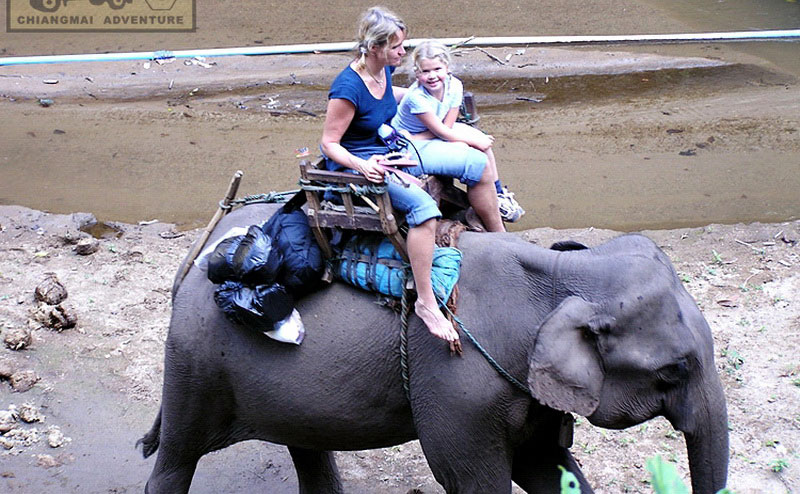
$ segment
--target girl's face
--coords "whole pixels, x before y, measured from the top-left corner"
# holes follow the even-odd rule
[[[376,55],[385,65],[398,67],[402,62],[402,60],[406,52],[403,44],[406,38],[405,34],[402,30],[398,29],[385,45],[372,47]]]
[[[437,92],[443,88],[448,74],[448,67],[443,61],[438,58],[433,58],[429,59],[420,59],[415,72],[418,83],[430,92]]]

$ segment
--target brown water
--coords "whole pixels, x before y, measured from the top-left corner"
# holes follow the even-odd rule
[[[742,64],[724,68],[542,78],[475,78],[470,87],[479,94],[483,128],[496,136],[501,174],[530,213],[513,228],[598,226],[625,230],[701,225],[713,222],[780,221],[800,217],[800,154],[797,85],[790,75],[800,75],[799,43],[762,42],[748,43],[628,46],[575,48],[590,57],[599,50],[647,52],[679,56],[703,56]],[[0,201],[59,212],[90,211],[102,219],[134,222],[156,218],[189,227],[205,224],[236,168],[246,171],[242,193],[257,193],[296,187],[294,148],[316,145],[323,117],[272,115],[261,106],[272,97],[289,98],[287,86],[264,84],[243,89],[232,82],[233,91],[176,98],[56,105],[45,110],[32,103],[0,101]],[[688,1],[623,4],[613,1],[544,0],[533,7],[504,0],[486,2],[455,0],[449,4],[456,17],[447,19],[412,2],[392,2],[412,27],[412,36],[618,34],[790,28],[800,26],[800,4],[778,0]],[[198,2],[198,32],[191,34],[0,34],[0,55],[124,51],[351,40],[356,15],[371,2],[337,2],[301,7],[288,3],[265,8],[262,2],[243,1],[235,4]],[[319,84],[304,88],[303,99],[320,100],[305,107],[319,115],[326,89]],[[141,63],[119,64],[121,85],[142,69]],[[12,67],[0,68],[0,76],[10,83],[17,77]],[[233,101],[251,98],[247,110],[233,111]],[[474,12],[488,10],[497,21],[490,24]],[[52,66],[53,77],[64,76],[65,66]],[[545,96],[541,105],[520,98]]]
[[[663,9],[672,16],[698,31],[745,31],[787,29],[800,29],[800,4],[795,0],[678,0],[660,1],[646,0],[656,6]],[[734,48],[763,58],[790,72],[800,76],[800,42],[744,42],[735,44]]]

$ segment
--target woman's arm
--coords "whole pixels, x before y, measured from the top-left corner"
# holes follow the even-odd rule
[[[356,157],[344,148],[340,143],[342,137],[352,121],[355,114],[355,106],[346,99],[333,98],[328,101],[326,116],[320,147],[326,156],[339,164],[357,171],[364,175],[369,180],[376,183],[383,183],[384,171],[376,163],[378,156],[373,156],[366,160]]]
[[[404,87],[396,86],[392,86],[393,94],[394,97],[397,103],[399,104],[404,96],[408,90],[408,88]]]
[[[428,112],[416,115],[421,122],[435,135],[441,139],[448,141],[463,142],[474,148],[485,151],[491,148],[493,141],[492,137],[479,131],[473,132],[462,132],[451,127],[454,122],[449,127],[445,123],[454,111],[457,117],[457,109],[452,109],[448,113],[444,122],[440,121],[436,115],[432,112]]]

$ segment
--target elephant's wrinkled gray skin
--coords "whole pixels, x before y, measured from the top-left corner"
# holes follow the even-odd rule
[[[298,306],[308,333],[301,347],[275,342],[258,333],[228,323],[212,300],[214,286],[194,267],[176,292],[166,351],[162,406],[154,427],[143,439],[145,454],[159,453],[146,490],[150,494],[187,492],[198,459],[206,453],[251,438],[289,445],[302,493],[334,493],[342,490],[332,451],[386,447],[418,438],[434,475],[449,493],[510,493],[512,480],[529,493],[558,492],[559,463],[578,474],[584,492],[592,492],[568,449],[559,446],[557,437],[563,410],[585,415],[596,426],[621,429],[663,414],[686,437],[694,493],[707,494],[724,487],[727,475],[728,447],[726,404],[713,360],[713,345],[709,327],[661,250],[643,236],[625,235],[593,249],[561,252],[539,248],[509,234],[463,234],[459,245],[464,254],[458,316],[503,367],[528,386],[535,399],[512,386],[493,369],[466,340],[464,357],[454,357],[412,316],[409,332],[410,404],[403,391],[398,343],[399,315],[374,303],[374,296],[337,283],[303,300]],[[275,210],[269,205],[243,207],[224,218],[210,241],[233,226],[260,223]]]

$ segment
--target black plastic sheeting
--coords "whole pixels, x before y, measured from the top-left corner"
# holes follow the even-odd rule
[[[214,294],[215,302],[232,322],[263,331],[271,330],[275,324],[290,315],[294,307],[294,298],[303,296],[319,286],[324,267],[321,251],[310,229],[304,212],[300,209],[287,212],[280,210],[264,225],[253,225],[249,227],[247,234],[229,238],[220,242],[208,260],[208,279],[218,285]]]

